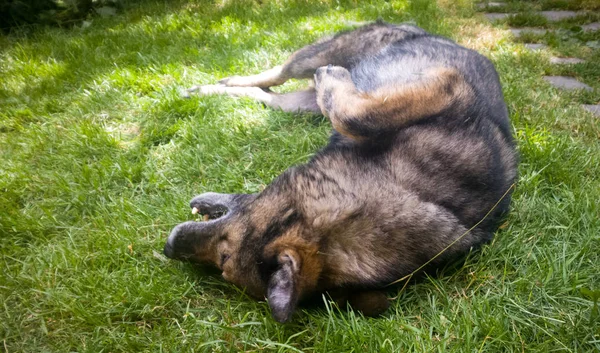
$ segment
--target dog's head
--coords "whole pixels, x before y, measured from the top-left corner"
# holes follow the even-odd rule
[[[164,254],[169,258],[209,264],[220,269],[225,280],[242,287],[251,295],[258,298],[267,297],[274,318],[280,322],[288,321],[301,297],[315,288],[321,269],[316,245],[308,243],[301,234],[305,229],[301,218],[296,210],[280,197],[271,198],[260,195],[238,195],[211,193],[205,193],[193,199],[190,204],[193,211],[204,215],[205,222],[190,221],[180,224],[173,229],[164,248]]]

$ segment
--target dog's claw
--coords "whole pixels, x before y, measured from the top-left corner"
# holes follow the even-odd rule
[[[224,85],[229,87],[234,86],[248,86],[244,84],[240,81],[241,76],[235,76],[230,76],[222,79],[218,81],[219,84]]]
[[[179,92],[180,97],[186,99],[187,99],[191,98],[190,91],[191,90],[184,89],[180,89]]]
[[[225,85],[221,84],[217,84],[213,85],[196,85],[186,90],[181,90],[180,94],[182,98],[190,98],[192,94],[200,96],[206,95],[221,94],[224,92]]]

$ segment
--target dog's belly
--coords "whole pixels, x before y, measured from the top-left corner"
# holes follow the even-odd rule
[[[316,159],[320,169],[325,171],[334,170],[330,177],[348,193],[363,194],[367,200],[372,196],[373,190],[377,190],[386,195],[401,194],[407,192],[417,195],[424,201],[431,202],[447,208],[464,224],[471,225],[480,220],[511,184],[504,180],[514,180],[514,171],[505,167],[514,164],[514,156],[509,144],[505,141],[500,128],[483,121],[466,124],[462,118],[451,128],[438,122],[446,118],[440,118],[429,124],[420,124],[403,129],[384,143],[385,139],[379,139],[376,146],[347,144],[342,141],[331,146],[332,153],[322,153]]]
[[[387,56],[373,58],[361,62],[350,70],[352,79],[359,91],[364,92],[372,92],[382,87],[389,86],[400,86],[417,80],[421,77],[423,72],[434,65],[434,63],[423,61],[411,56],[397,57],[388,57]]]
[[[401,85],[420,80],[425,71],[441,67],[456,67],[456,63],[451,60],[456,54],[458,46],[453,43],[444,41],[443,43],[433,38],[426,38],[412,41],[402,41],[385,46],[377,55],[366,57],[350,68],[352,79],[359,90],[366,92],[374,91],[381,87],[391,85]]]

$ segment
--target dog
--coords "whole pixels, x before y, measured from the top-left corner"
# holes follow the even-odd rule
[[[289,168],[258,194],[233,194],[205,193],[194,198],[190,205],[193,211],[204,215],[206,222],[191,221],[177,225],[169,236],[163,252],[169,258],[210,264],[220,269],[225,280],[242,287],[252,296],[267,299],[274,319],[282,323],[290,320],[299,302],[316,294],[327,293],[339,304],[348,304],[367,315],[378,315],[390,306],[384,291],[387,285],[429,264],[434,267],[462,258],[470,251],[491,240],[509,206],[512,189],[516,179],[518,158],[498,75],[493,65],[487,58],[448,39],[431,34],[415,26],[376,22],[317,42],[294,52],[284,64],[256,75],[222,79],[218,84],[193,87],[187,92],[251,97],[271,107],[289,112],[312,112],[324,115],[331,123],[333,130],[328,144],[307,163]],[[314,79],[314,88],[277,95],[268,89],[291,79]]]

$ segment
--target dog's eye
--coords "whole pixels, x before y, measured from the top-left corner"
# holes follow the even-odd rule
[[[224,264],[230,257],[230,255],[228,254],[223,253],[222,255],[221,253],[220,266],[222,269]]]

